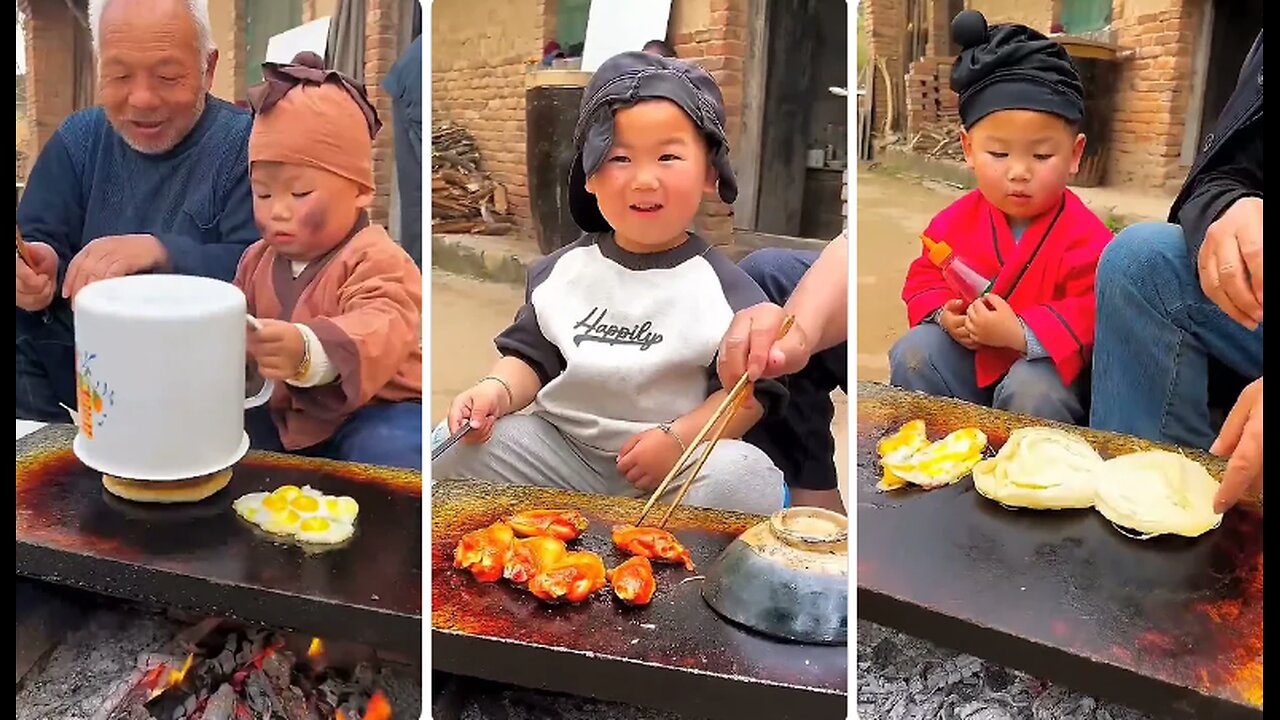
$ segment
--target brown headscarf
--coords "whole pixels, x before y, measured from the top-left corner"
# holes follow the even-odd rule
[[[300,52],[290,64],[263,63],[264,82],[249,89],[248,98],[255,115],[248,146],[249,162],[270,161],[311,166],[347,178],[372,190],[374,186],[372,166],[372,141],[382,125],[362,86],[337,71],[324,69],[323,61],[315,52]]]

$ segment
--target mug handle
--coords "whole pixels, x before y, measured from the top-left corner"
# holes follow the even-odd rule
[[[273,381],[269,379],[264,379],[263,384],[257,394],[252,397],[245,399],[244,409],[248,410],[262,405],[269,401],[274,391],[275,385]]]

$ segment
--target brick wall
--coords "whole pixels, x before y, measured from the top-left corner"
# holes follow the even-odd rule
[[[212,92],[216,97],[232,102],[245,97],[244,79],[245,75],[245,37],[244,33],[245,11],[244,0],[209,0],[210,21],[215,41],[219,54],[219,58],[213,81]]]
[[[306,23],[322,17],[331,17],[336,11],[338,0],[303,0],[302,11],[302,21]]]
[[[731,149],[736,146],[741,135],[744,85],[744,63],[746,55],[747,21],[747,0],[674,0],[669,27],[670,38],[679,58],[701,65],[716,79],[724,97],[727,135]],[[695,220],[695,229],[712,243],[727,244],[731,242],[733,225],[732,207],[721,202],[715,194],[708,194],[704,199],[698,216]]]
[[[966,8],[981,11],[990,24],[1014,22],[1022,24],[1044,33],[1048,33],[1052,25],[1060,15],[1060,0],[966,0]]]
[[[883,63],[884,73],[877,66],[872,66],[872,129],[877,136],[881,135],[890,112],[894,115],[892,130],[903,127],[905,119],[900,116],[900,111],[890,106],[889,90],[886,86],[886,74],[889,83],[894,85],[894,105],[905,107],[899,97],[905,72],[902,56],[906,19],[906,8],[902,0],[867,0],[863,4],[871,58],[875,64]]]
[[[1128,2],[1116,2],[1113,17],[1117,43],[1122,48],[1135,50],[1134,55],[1121,63],[1115,98],[1116,115],[1113,123],[1108,178],[1109,184],[1134,184],[1151,187],[1162,187],[1178,183],[1186,171],[1179,163],[1192,80],[1192,66],[1195,50],[1194,36],[1201,27],[1205,0],[1133,0]]]
[[[25,14],[24,39],[27,71],[26,76],[27,116],[30,127],[28,158],[32,162],[63,121],[74,109],[74,71],[66,53],[73,45],[79,22],[62,0],[18,0],[17,6]]]
[[[394,129],[390,98],[381,87],[381,82],[399,56],[398,38],[399,32],[400,4],[415,0],[366,0],[366,34],[364,80],[366,91],[382,122],[382,127],[375,140],[373,150],[373,166],[375,186],[375,196],[369,212],[372,223],[387,225],[389,221],[391,192],[394,181]]]
[[[950,134],[956,132],[959,127],[958,95],[950,89],[950,73],[954,60],[951,56],[941,57],[924,57],[912,63],[907,80],[907,133],[910,138],[923,129]]]
[[[545,39],[555,34],[555,0],[516,4],[493,0],[436,0],[432,5],[432,122],[453,121],[467,128],[477,140],[485,169],[507,188],[511,208],[523,237],[532,240],[526,172],[524,82],[525,63],[539,54]],[[702,65],[716,78],[724,94],[730,143],[736,144],[741,131],[747,29],[746,0],[674,0],[667,34],[680,57]],[[731,208],[708,195],[694,224],[713,241],[729,242],[732,230]]]
[[[529,232],[530,213],[525,168],[525,103],[524,68],[527,60],[539,54],[545,41],[554,31],[554,9],[541,2],[510,3],[503,0],[435,0],[430,8],[432,14],[431,81],[432,122],[452,121],[466,128],[476,139],[482,158],[482,167],[507,189],[510,208],[524,231]]]

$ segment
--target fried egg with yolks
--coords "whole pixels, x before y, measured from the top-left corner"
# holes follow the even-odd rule
[[[233,502],[233,508],[240,517],[275,535],[295,538],[302,542],[318,544],[333,544],[342,542],[354,534],[354,523],[359,513],[359,506],[356,500],[348,496],[330,496],[308,486],[285,485],[271,492],[257,492],[246,494]]]
[[[943,438],[916,450],[908,455],[905,451],[894,457],[885,456],[881,461],[886,474],[879,487],[883,490],[902,486],[896,482],[908,482],[927,489],[932,489],[952,484],[969,473],[976,463],[980,460],[987,445],[987,437],[982,431],[975,428],[963,428],[954,431]]]
[[[295,537],[301,542],[316,544],[336,544],[344,541],[351,537],[354,532],[354,526],[350,523],[345,521],[322,516],[305,518],[301,520],[295,533]]]

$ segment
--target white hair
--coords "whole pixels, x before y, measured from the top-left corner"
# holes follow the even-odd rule
[[[217,49],[211,25],[207,0],[183,0],[183,5],[196,27],[198,48],[202,59],[207,60],[210,54]],[[95,56],[100,57],[101,20],[105,9],[113,0],[88,0],[88,19]]]

